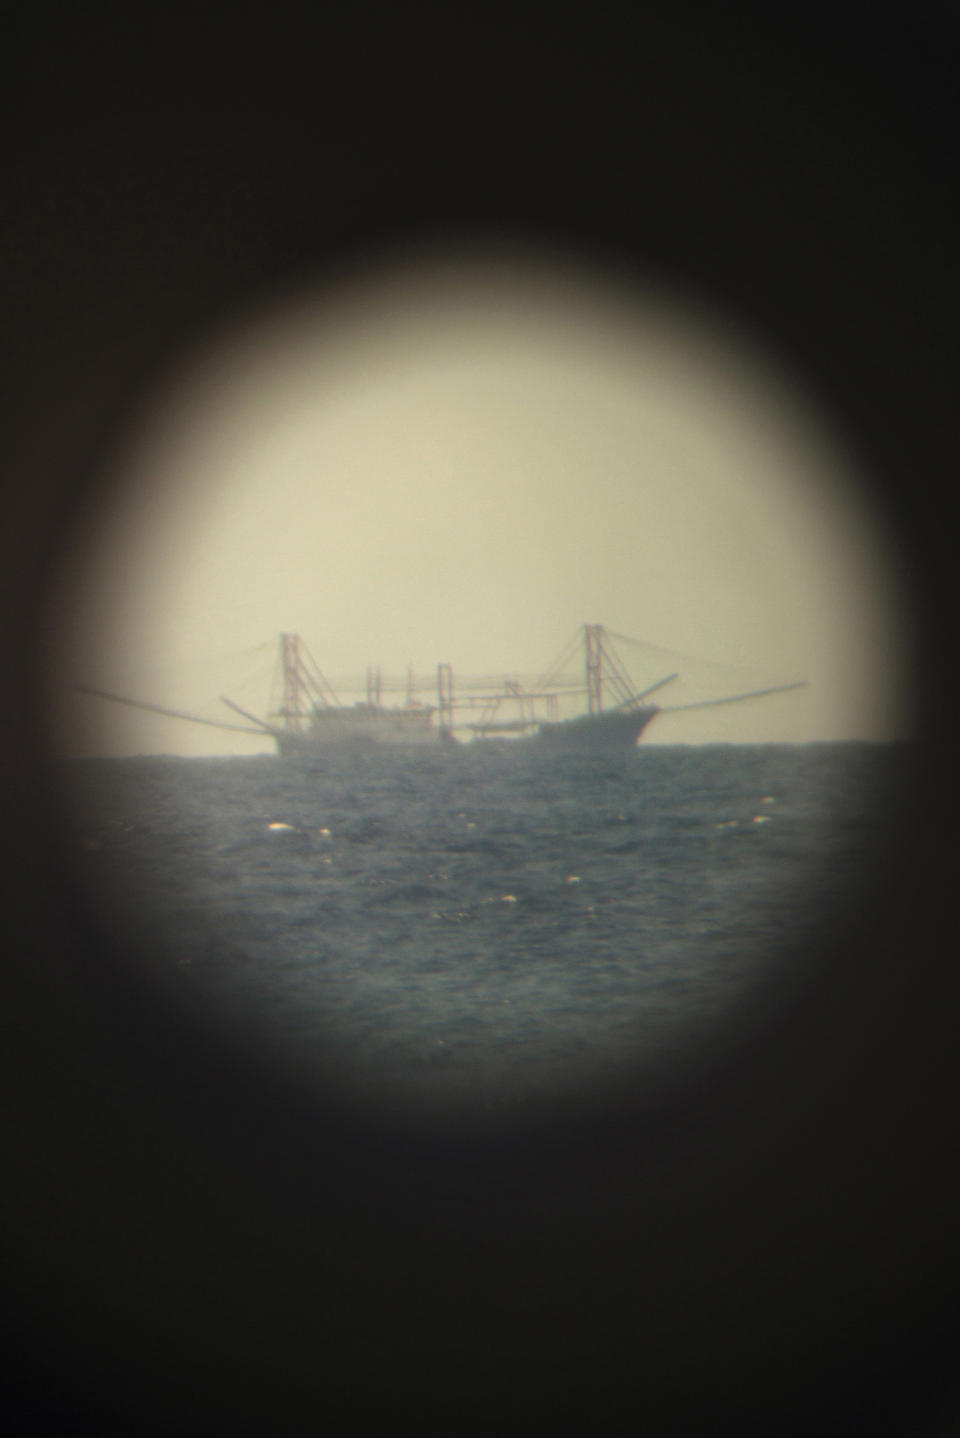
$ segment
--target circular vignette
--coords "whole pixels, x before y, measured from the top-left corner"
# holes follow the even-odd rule
[[[455,247],[412,242],[391,255],[380,254],[379,263],[342,263],[319,287],[299,293],[284,289],[282,299],[271,305],[261,304],[251,317],[210,338],[197,359],[189,356],[161,390],[151,410],[146,398],[136,411],[132,440],[120,443],[121,460],[103,466],[112,476],[110,490],[124,505],[125,523],[111,526],[112,546],[97,542],[98,566],[84,565],[91,575],[83,587],[94,592],[105,587],[112,601],[95,605],[104,631],[93,659],[96,664],[101,652],[108,656],[135,632],[151,646],[145,626],[169,597],[170,608],[180,612],[179,629],[204,622],[210,591],[210,573],[227,568],[221,531],[230,524],[230,515],[199,492],[207,480],[216,494],[231,494],[243,511],[243,473],[256,472],[257,444],[264,448],[270,510],[292,519],[306,500],[307,492],[284,494],[283,479],[273,474],[279,464],[273,439],[259,440],[248,418],[260,391],[276,396],[278,373],[289,387],[296,373],[296,397],[288,424],[298,431],[305,422],[296,416],[304,394],[315,408],[323,409],[326,385],[336,394],[363,395],[368,406],[390,394],[399,381],[410,407],[409,387],[418,373],[427,399],[426,413],[443,398],[435,393],[431,369],[441,356],[444,381],[458,364],[466,366],[472,384],[490,368],[511,367],[510,342],[520,346],[520,378],[529,364],[540,381],[564,382],[564,370],[552,371],[543,352],[544,334],[551,336],[550,359],[559,348],[573,367],[574,391],[598,370],[601,397],[640,404],[644,384],[650,389],[649,365],[655,364],[659,378],[669,374],[678,393],[691,407],[679,430],[699,425],[708,432],[697,439],[709,460],[693,467],[705,492],[719,465],[728,486],[739,465],[729,455],[716,453],[727,440],[743,466],[757,466],[756,452],[744,444],[736,424],[764,436],[756,443],[763,463],[772,470],[768,486],[780,505],[790,505],[793,526],[773,521],[775,502],[754,539],[754,548],[771,547],[784,563],[785,536],[799,551],[805,539],[818,545],[819,567],[807,556],[798,604],[820,601],[819,590],[837,589],[836,570],[846,564],[859,573],[859,544],[867,558],[859,584],[850,582],[848,602],[855,611],[875,606],[887,620],[878,626],[886,641],[885,663],[893,675],[905,667],[897,651],[899,614],[882,581],[891,582],[888,557],[869,538],[875,517],[855,491],[848,498],[843,489],[853,490],[853,477],[845,475],[810,407],[787,389],[787,382],[755,348],[751,351],[730,324],[719,328],[716,304],[708,324],[688,299],[685,304],[648,280],[645,285],[608,265],[600,271],[572,262],[556,248],[512,245],[502,236]],[[809,1006],[831,1000],[837,985],[835,959],[812,958],[816,947],[811,929],[797,923],[798,915],[785,922],[780,947],[797,953],[790,977],[771,954],[771,972],[758,988],[751,982],[739,1016],[731,999],[710,1027],[691,1024],[679,1075],[648,1074],[646,1055],[632,1065],[610,1054],[591,1074],[590,1065],[548,1085],[539,1102],[525,1103],[513,1112],[499,1108],[496,1122],[505,1129],[521,1126],[533,1134],[551,1127],[583,1124],[585,1107],[591,1124],[627,1106],[635,1115],[672,1107],[681,1091],[687,1104],[694,1094],[722,1088],[724,1066],[759,1062],[759,1053],[780,1030],[800,988],[810,987]],[[176,553],[176,547],[162,525],[162,510],[151,503],[151,493],[177,484],[208,528],[213,513],[220,562],[200,542],[186,572],[201,576],[206,590],[185,607],[172,593],[180,579],[173,559],[157,562],[153,551]],[[400,1082],[379,1102],[351,1099],[351,1079],[329,1064],[320,1092],[350,1113],[350,1123],[371,1122],[379,1128],[417,1127],[419,1106],[410,1092],[405,1106]],[[851,884],[845,905],[833,892],[829,901],[820,887],[830,874],[809,875],[810,892],[803,908],[821,910],[819,938],[831,951],[842,947],[851,929],[851,912],[863,902],[864,890]],[[167,959],[139,969],[145,981],[154,981],[177,963],[174,919],[159,906],[153,923],[128,927],[127,947],[135,960],[149,944]],[[886,850],[873,834],[869,835],[878,855],[869,882],[875,884],[895,864],[903,828],[901,801],[891,796],[890,812],[879,816],[879,828],[886,824]],[[649,395],[643,421],[633,438],[637,446],[649,442],[655,458],[646,479],[668,460],[669,425],[664,435],[648,434],[652,421]],[[867,683],[870,701],[859,701],[856,722],[863,723],[873,705],[884,712],[899,697],[882,690],[896,685],[874,666],[873,684]],[[354,599],[353,584],[345,591],[332,589],[330,556],[321,562],[311,550],[310,577],[322,573],[325,602],[338,610],[341,597],[350,605]],[[511,600],[510,612],[528,616],[537,606],[550,605],[542,577],[531,581],[528,595]],[[106,892],[99,906],[103,921],[122,934],[118,911],[128,907],[126,894]],[[779,597],[780,624],[766,620],[769,652],[775,661],[783,641],[782,625],[790,616],[790,606]],[[363,566],[367,560],[381,561],[375,537],[358,542],[352,574],[366,582]],[[827,648],[846,619],[839,611],[817,630],[816,648]],[[711,528],[709,550],[724,554],[728,567],[745,556]],[[227,910],[208,913],[209,941],[218,950],[224,945],[217,926],[230,917]],[[463,1129],[471,1124],[469,1109],[451,1104],[446,1126]],[[688,555],[675,581],[681,593],[699,577]],[[259,424],[270,437],[282,421],[271,408],[257,411]],[[219,644],[227,607],[219,594],[212,607],[220,617],[209,641]],[[254,560],[265,540],[262,526],[252,531],[248,523],[239,542],[242,549],[255,534]],[[778,886],[799,892],[803,882],[799,872],[778,875]],[[229,1039],[229,1028],[210,1007],[205,1016],[221,1038]],[[225,461],[225,473],[211,472],[218,450],[242,457]],[[655,525],[656,499],[647,500],[639,522]],[[334,1032],[316,1016],[317,1042],[334,1041]],[[489,624],[491,596],[483,592],[473,598]],[[329,520],[329,496],[312,517],[322,526]],[[758,473],[749,492],[749,503],[757,505],[763,485]],[[840,536],[825,550],[821,530],[833,528]],[[124,692],[129,686],[119,679],[99,681],[115,692]],[[745,909],[737,918],[741,928],[762,915]],[[131,507],[151,517],[134,528],[130,523]],[[155,571],[149,598],[144,599],[144,569]],[[719,413],[734,428],[710,434]],[[391,552],[400,546],[392,530],[380,539]],[[297,1066],[291,1053],[285,1066],[292,1082],[297,1082]],[[193,531],[182,521],[170,531],[192,539]],[[386,466],[402,463],[393,450],[379,457]],[[292,614],[305,598],[287,597],[286,609]],[[168,429],[182,433],[185,424],[187,437],[164,442]],[[475,480],[477,463],[472,455],[458,456],[455,449],[449,458],[471,461]],[[847,638],[846,661],[861,659]],[[245,1051],[237,1039],[234,1062],[242,1065]],[[598,476],[590,502],[602,505]],[[768,583],[778,561],[765,556]],[[359,1093],[366,1086],[360,1070],[352,1078]],[[815,686],[825,690],[831,681],[811,674]],[[255,1022],[243,1025],[256,1048]],[[594,590],[590,585],[582,600],[589,612]],[[554,491],[547,491],[532,506],[537,512]],[[641,573],[649,567],[650,556],[634,561]],[[243,442],[236,441],[237,425],[247,425]],[[615,1081],[606,1070],[614,1069],[630,1076]],[[647,572],[637,593],[644,596],[650,581]],[[227,489],[230,475],[241,487],[241,493]],[[798,463],[791,451],[791,443],[806,457]],[[143,904],[157,907],[154,897],[144,893]],[[451,639],[449,652],[455,653],[460,636]],[[62,682],[59,670],[51,676],[52,685]],[[755,609],[759,595],[753,588],[750,603]],[[103,502],[103,520],[109,518],[109,502]],[[563,494],[554,497],[554,507],[562,508]],[[286,535],[278,552],[288,556]],[[739,496],[735,491],[726,498],[734,506]],[[623,376],[613,367],[614,360],[625,367]],[[308,528],[311,521],[303,515],[297,523]],[[628,521],[621,505],[620,529]],[[698,737],[695,730],[674,742]],[[215,996],[207,994],[206,1005],[215,1006]],[[178,626],[167,620],[167,630],[172,634]],[[835,656],[829,672],[839,673]],[[616,422],[607,414],[607,430]],[[430,458],[416,454],[419,465]],[[209,744],[209,729],[200,736]],[[203,420],[208,407],[214,417]],[[164,942],[165,923],[171,936]],[[360,428],[366,438],[369,423]],[[220,440],[210,444],[210,432]],[[191,831],[199,815],[192,814]],[[612,529],[607,540],[619,537]],[[183,708],[196,707],[183,699]]]

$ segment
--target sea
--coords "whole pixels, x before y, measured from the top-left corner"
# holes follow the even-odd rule
[[[655,1103],[688,1073],[741,1042],[756,1016],[797,1001],[814,955],[895,858],[897,823],[913,784],[917,754],[905,743],[640,746],[624,755],[546,755],[527,744],[508,742],[332,755],[303,762],[269,756],[196,759],[152,756],[64,761],[74,860],[92,902],[142,983],[291,1084],[384,1114],[494,1118],[594,1102],[624,1082]]]

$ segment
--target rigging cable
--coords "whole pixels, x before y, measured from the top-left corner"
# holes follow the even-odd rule
[[[674,648],[670,648],[610,631],[611,637],[638,648],[645,649],[670,657],[683,659],[689,662],[710,667],[716,669],[747,674],[752,672],[756,672],[739,665],[734,665],[721,661],[708,659],[701,655],[694,655]]]

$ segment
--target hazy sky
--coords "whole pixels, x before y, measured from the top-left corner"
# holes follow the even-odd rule
[[[411,260],[387,274],[360,273],[323,292],[287,297],[215,340],[180,369],[114,457],[112,499],[95,515],[61,595],[62,632],[51,679],[68,752],[251,753],[270,744],[65,695],[73,679],[227,720],[220,693],[262,713],[267,707],[275,641],[282,630],[299,632],[335,684],[379,663],[386,677],[451,662],[461,687],[471,675],[537,675],[585,620],[687,657],[618,647],[639,687],[679,667],[682,677],[658,698],[667,705],[803,678],[809,689],[729,708],[657,717],[643,743],[881,738],[907,732],[904,597],[895,587],[896,553],[840,446],[758,350],[652,287],[644,292],[528,255],[503,255]]]

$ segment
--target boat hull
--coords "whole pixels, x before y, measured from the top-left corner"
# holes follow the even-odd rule
[[[626,711],[612,711],[551,723],[543,723],[535,734],[527,742],[552,750],[580,752],[603,751],[618,751],[635,747],[641,735],[659,711],[658,706],[647,706]]]
[[[457,744],[448,731],[434,727],[431,710],[392,710],[359,704],[351,709],[330,709],[317,712],[308,728],[300,731],[274,731],[278,752],[283,757],[308,757],[331,752],[412,749]],[[522,737],[477,739],[482,743],[508,743],[550,752],[618,752],[634,748],[641,735],[660,709],[652,705],[625,711],[611,711],[554,722],[542,722],[535,731]]]

